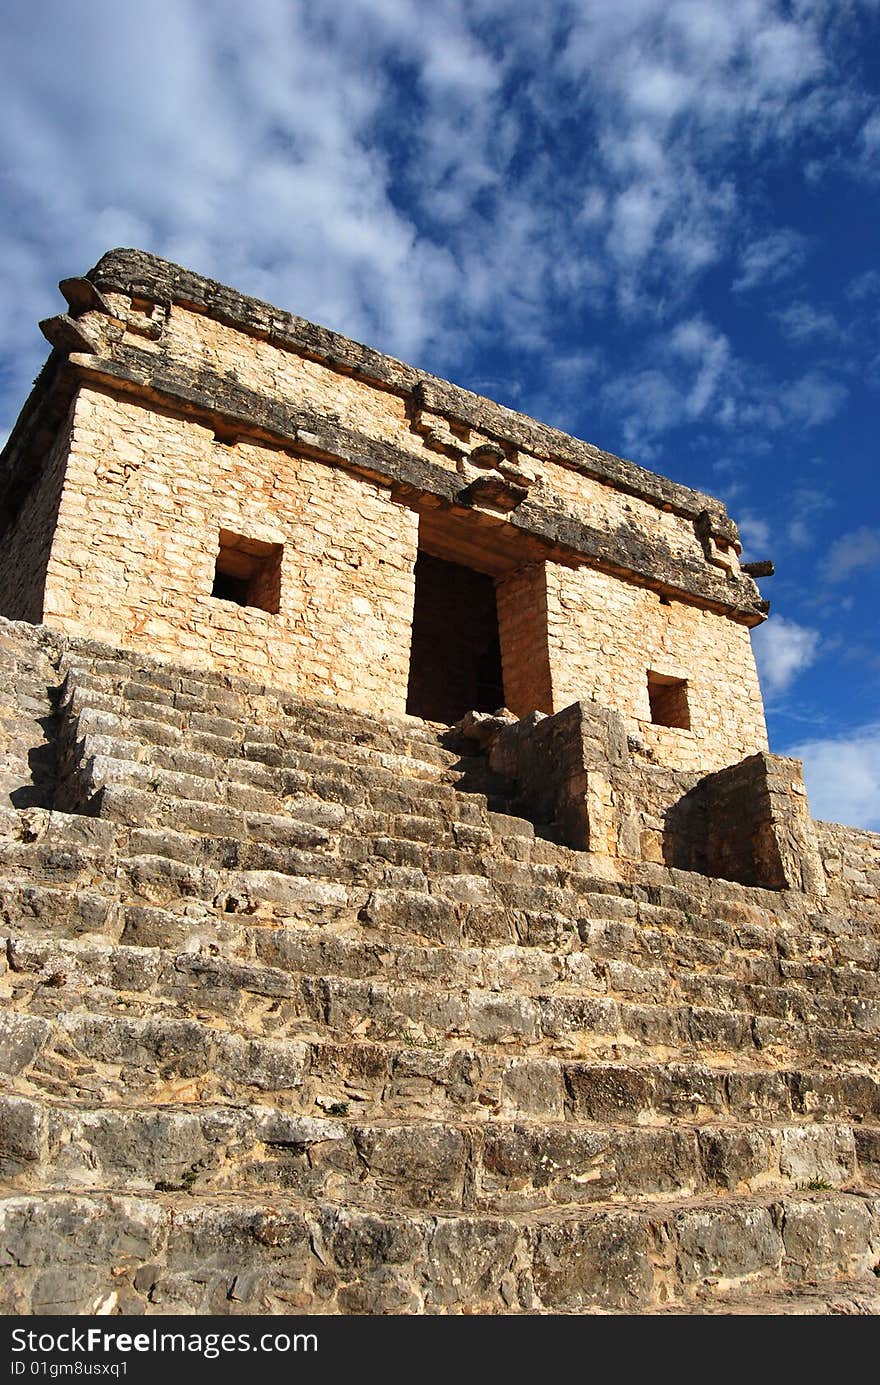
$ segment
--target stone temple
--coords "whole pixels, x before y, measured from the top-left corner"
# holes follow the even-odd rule
[[[720,502],[326,330],[140,251],[118,250],[60,286],[69,310],[40,324],[53,349],[0,458],[0,914],[6,939],[0,1035],[0,1312],[29,1314],[142,1313],[876,1313],[880,1306],[880,835],[812,820],[798,762],[770,755],[749,632],[768,612],[754,581],[770,564],[741,565],[738,531]]]

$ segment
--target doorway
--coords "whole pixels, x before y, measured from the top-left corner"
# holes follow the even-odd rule
[[[419,550],[415,567],[415,597],[406,713],[428,720],[452,724],[470,710],[493,712],[504,704],[504,693],[495,586],[492,576]]]

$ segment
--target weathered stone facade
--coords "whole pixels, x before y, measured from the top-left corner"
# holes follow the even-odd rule
[[[82,633],[130,648],[139,647],[279,683],[379,711],[405,712],[417,523],[412,511],[392,503],[378,486],[311,460],[244,443],[233,449],[215,441],[212,430],[193,421],[172,418],[129,400],[81,389],[74,405],[65,483],[44,587],[43,618],[53,628]],[[278,613],[211,596],[219,536],[224,531],[283,548]]]
[[[440,618],[412,641],[418,554],[491,578],[501,669],[481,681],[516,713],[555,712],[579,699],[595,699],[620,714],[652,759],[678,769],[718,769],[768,746],[748,631],[765,613],[754,583],[739,567],[737,533],[720,504],[539,424],[148,256],[120,251],[107,255],[87,278],[63,284],[73,312],[43,325],[56,349],[3,456],[7,519],[0,570],[4,614],[236,674],[264,678],[297,691],[369,711],[421,712],[414,650],[448,644],[438,655],[457,666],[463,655]],[[272,600],[217,583],[243,546],[275,551],[277,568]],[[649,700],[649,676],[680,683],[689,725],[664,725]],[[474,705],[463,696],[456,717]]]
[[[55,349],[3,455],[0,615],[0,923],[0,1312],[25,1314],[552,1313],[878,1313],[880,1304],[880,836],[811,820],[798,764],[769,754],[748,633],[766,609],[739,561],[737,532],[718,502],[148,255],[118,250],[64,289],[72,312],[44,325]]]

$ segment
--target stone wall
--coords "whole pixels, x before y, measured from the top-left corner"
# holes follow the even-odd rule
[[[380,487],[311,460],[248,442],[233,446],[217,441],[211,428],[94,391],[82,390],[76,403],[68,468],[46,584],[45,618],[54,628],[290,687],[314,697],[332,697],[366,709],[403,713],[406,699],[417,521],[413,512],[391,502]],[[221,529],[269,545],[283,545],[280,611],[276,614],[211,596]]]
[[[6,618],[36,623],[42,619],[44,588],[48,561],[53,540],[66,469],[71,426],[70,410],[53,443],[40,459],[39,470],[29,478],[28,487],[7,510],[0,525],[0,606]]]
[[[0,809],[10,807],[19,809],[50,806],[55,792],[57,760],[56,699],[60,678],[57,667],[63,642],[44,627],[9,621],[0,617]]]
[[[769,888],[792,889],[817,896],[825,895],[825,881],[813,821],[810,817],[800,762],[760,752],[702,779],[667,813],[667,836],[673,848],[670,864],[711,876]]]
[[[554,711],[578,700],[590,699],[621,713],[628,734],[639,737],[648,753],[660,764],[706,773],[768,747],[761,694],[748,629],[713,612],[685,604],[595,570],[547,564],[550,663]],[[648,693],[648,671],[686,681],[691,729],[652,724]]]
[[[842,913],[859,918],[871,918],[880,922],[880,833],[859,829],[817,820],[815,826],[827,881],[829,905]]]
[[[491,767],[516,786],[520,809],[567,846],[591,853],[591,870],[619,876],[633,863],[647,862],[706,872],[705,852],[696,851],[697,840],[704,843],[705,827],[691,811],[701,776],[651,764],[632,756],[621,716],[594,702],[580,701],[551,716],[531,715],[514,722],[494,717],[472,716],[463,720],[463,732],[488,748]]]
[[[373,482],[320,460],[257,442],[224,440],[213,427],[98,390],[83,388],[77,397],[71,427],[59,436],[47,473],[57,490],[68,436],[70,453],[41,611],[33,562],[20,565],[34,596],[29,613],[68,633],[81,633],[127,647],[146,645],[152,650],[377,711],[402,712],[406,707],[419,516]],[[718,768],[767,745],[763,715],[747,627],[710,610],[666,599],[645,587],[593,569],[539,561],[496,576],[497,611],[504,669],[504,700],[518,713],[558,710],[576,700],[592,699],[618,712],[655,762],[683,769]],[[238,605],[211,595],[221,531],[265,547],[281,545],[279,610]],[[686,730],[652,724],[647,687],[647,670],[687,680],[692,726]],[[57,504],[51,487],[40,486],[27,497],[20,545],[32,544],[41,520],[51,532],[46,506]]]
[[[820,898],[827,892],[814,823],[810,817],[800,762],[761,752],[707,776],[655,766],[632,754],[621,716],[596,703],[582,700],[549,717],[535,714],[515,722],[498,717],[472,715],[462,722],[463,732],[488,747],[492,767],[516,786],[520,808],[558,840],[591,855],[591,869],[616,878],[627,878],[632,866],[650,863],[761,888],[794,890]]]
[[[519,717],[536,710],[546,713],[554,711],[549,662],[547,613],[547,586],[544,564],[531,564],[518,569],[496,582],[496,597],[503,670],[505,705]]]
[[[227,324],[173,303],[163,324],[162,338],[151,342],[136,321],[122,341],[138,350],[148,350],[187,371],[233,375],[241,386],[301,408],[312,409],[378,443],[390,443],[421,458],[426,452],[426,431],[434,431],[427,450],[434,463],[454,472],[458,469],[457,451],[466,451],[492,440],[490,434],[474,427],[449,430],[441,416],[429,410],[429,417],[419,418],[401,395],[282,348],[272,342],[248,335]],[[612,532],[624,519],[649,542],[659,539],[676,555],[702,565],[705,555],[692,520],[634,494],[622,497],[617,490],[592,477],[548,457],[526,453],[528,466],[535,479],[535,493]],[[112,293],[108,297],[122,317],[130,315],[130,298]]]

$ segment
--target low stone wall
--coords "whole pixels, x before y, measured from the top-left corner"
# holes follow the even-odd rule
[[[0,806],[17,808],[46,807],[51,804],[56,780],[55,695],[60,678],[57,667],[63,641],[43,627],[13,622],[0,617]]]
[[[491,766],[516,784],[522,806],[539,823],[552,824],[560,841],[612,866],[616,873],[625,872],[627,863],[651,862],[744,884],[773,889],[794,889],[817,897],[826,894],[825,878],[814,823],[810,817],[800,762],[761,752],[708,776],[673,771],[633,754],[622,717],[594,702],[577,702],[552,717],[533,715],[511,724],[493,717],[471,718],[463,728],[489,746]]]
[[[670,810],[667,820],[669,834],[681,859],[671,862],[712,876],[769,888],[789,888],[816,895],[825,894],[825,881],[813,822],[809,814],[801,764],[796,760],[760,753],[704,778]]]
[[[880,922],[880,833],[873,832],[818,820],[815,824],[819,847],[827,882],[829,903],[840,912],[863,918],[872,918]]]

